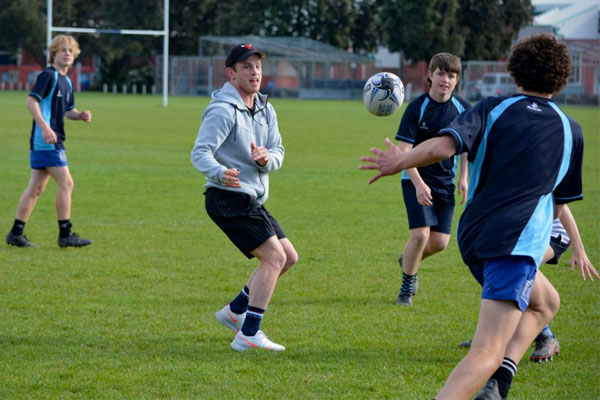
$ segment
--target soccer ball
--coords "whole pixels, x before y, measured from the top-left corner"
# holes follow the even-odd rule
[[[363,103],[369,112],[377,116],[389,116],[396,112],[400,107],[404,100],[404,87],[402,82],[398,76],[388,72],[378,73],[369,78],[364,87],[363,92]]]

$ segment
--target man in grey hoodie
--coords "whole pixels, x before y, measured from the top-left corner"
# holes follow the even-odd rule
[[[267,101],[267,97],[259,93],[262,77],[261,59],[266,56],[248,44],[241,44],[232,48],[226,60],[226,71],[229,81],[220,89],[213,92],[211,102],[203,114],[201,126],[191,154],[192,164],[206,176],[205,202],[207,213],[244,255],[250,258],[256,257],[260,262],[237,297],[216,313],[216,320],[237,333],[230,347],[238,351],[244,351],[250,348],[260,348],[281,352],[286,348],[269,340],[260,328],[263,314],[270,300],[278,279],[297,262],[298,256],[293,244],[287,239],[279,224],[264,206],[268,196],[269,180],[267,174],[280,168],[284,157],[284,152],[274,109]]]

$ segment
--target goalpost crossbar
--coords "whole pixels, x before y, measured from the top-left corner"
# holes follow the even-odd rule
[[[168,106],[168,67],[169,51],[168,47],[169,25],[169,0],[164,0],[164,30],[142,30],[120,29],[81,28],[77,27],[57,27],[52,25],[53,21],[52,15],[52,4],[53,0],[47,0],[47,48],[49,48],[52,37],[52,32],[67,32],[101,34],[145,35],[158,36],[163,36],[163,97],[163,106]],[[49,54],[47,54],[47,60],[49,60]]]

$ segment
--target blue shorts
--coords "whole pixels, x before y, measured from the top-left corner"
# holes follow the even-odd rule
[[[58,150],[46,150],[42,151],[30,150],[30,164],[32,169],[44,169],[48,167],[63,167],[68,165],[67,162],[66,153],[64,149]]]
[[[520,310],[524,312],[528,307],[532,288],[534,283],[537,270],[535,263],[530,257],[524,256],[505,256],[503,257],[493,258],[477,264],[469,266],[471,272],[476,279],[482,286],[482,299],[501,300],[511,300],[516,302]]]
[[[431,231],[450,234],[451,232],[455,203],[455,198],[452,190],[450,194],[444,193],[439,193],[432,188],[432,192],[431,190],[433,206],[422,206],[417,202],[416,193],[416,189],[410,180],[404,179],[402,181],[403,197],[406,208],[409,225],[409,229],[425,227],[430,227]]]

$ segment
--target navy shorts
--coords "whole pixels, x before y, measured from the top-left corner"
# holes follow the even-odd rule
[[[535,263],[530,257],[524,256],[505,256],[503,257],[493,258],[477,264],[469,266],[471,272],[476,279],[482,286],[482,299],[501,300],[511,300],[516,302],[520,310],[524,312],[528,307],[532,288],[534,283],[537,270]]]
[[[44,169],[48,167],[64,167],[68,165],[67,162],[66,153],[64,149],[58,150],[30,150],[30,165],[32,169]]]
[[[554,251],[554,257],[546,262],[548,264],[552,264],[554,265],[558,264],[558,261],[561,256],[568,248],[569,244],[563,242],[560,234],[557,238],[551,237],[549,245]]]
[[[204,193],[206,211],[210,217],[229,238],[238,249],[248,258],[254,258],[251,252],[267,241],[270,237],[275,236],[279,239],[287,238],[279,224],[263,205],[259,204],[256,199],[245,193],[212,188],[208,188]]]
[[[431,188],[432,200],[433,205],[429,206],[422,206],[417,202],[416,193],[416,189],[409,179],[402,180],[403,197],[406,208],[409,225],[409,229],[425,227],[430,227],[431,231],[447,234],[451,233],[453,214],[454,214],[455,200],[453,190],[449,193],[441,193]]]

